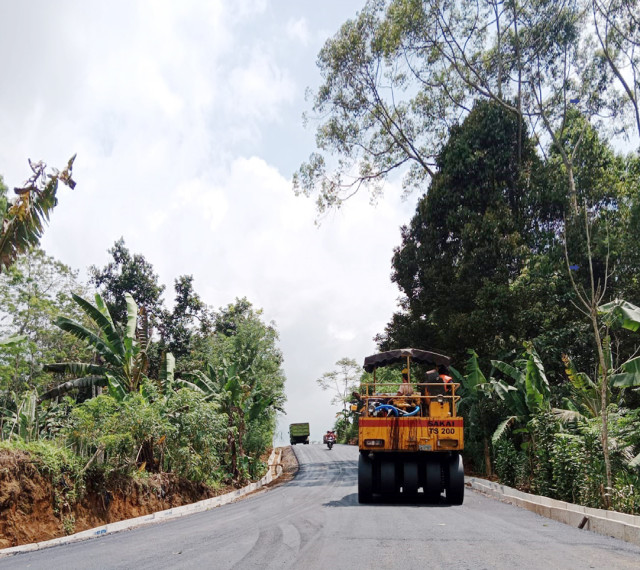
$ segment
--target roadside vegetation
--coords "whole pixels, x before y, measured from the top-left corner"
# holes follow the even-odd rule
[[[195,291],[192,276],[182,276],[175,280],[175,298],[171,309],[164,308],[163,291],[151,264],[141,255],[131,254],[121,238],[109,252],[113,260],[104,268],[90,267],[91,283],[81,284],[75,271],[37,249],[43,226],[56,203],[57,181],[71,181],[71,162],[63,175],[47,175],[43,164],[29,184],[31,200],[21,193],[12,201],[4,184],[0,184],[0,201],[3,224],[0,284],[0,452],[27,452],[41,474],[49,476],[54,489],[54,509],[68,532],[73,530],[72,508],[92,482],[128,479],[144,480],[151,474],[168,473],[209,487],[211,492],[259,478],[266,472],[265,457],[272,445],[277,415],[284,402],[284,377],[277,331],[247,299],[240,299],[216,311],[206,306]],[[25,211],[39,200],[46,204]]]
[[[463,398],[459,405],[466,419],[466,464],[476,472],[517,487],[559,499],[636,514],[640,512],[640,358],[640,158],[638,154],[640,76],[638,2],[601,2],[588,0],[520,2],[503,1],[371,0],[324,45],[318,60],[323,83],[314,96],[310,124],[317,117],[317,149],[294,176],[294,190],[316,198],[319,215],[339,206],[356,192],[369,192],[374,201],[389,181],[401,177],[405,192],[418,192],[416,212],[404,227],[392,260],[392,278],[400,290],[399,308],[376,338],[379,350],[412,346],[451,355]],[[351,437],[357,419],[339,417],[336,427],[344,442]]]

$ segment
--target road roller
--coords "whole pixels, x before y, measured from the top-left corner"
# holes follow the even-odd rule
[[[439,503],[443,500],[452,505],[462,505],[464,497],[463,441],[463,418],[457,415],[456,405],[460,397],[455,394],[459,384],[454,382],[449,374],[450,358],[438,353],[411,348],[384,351],[364,358],[364,370],[370,374],[369,381],[362,384],[360,393],[355,394],[359,400],[359,439],[358,498],[360,503],[369,503],[379,498],[399,497],[418,502]]]

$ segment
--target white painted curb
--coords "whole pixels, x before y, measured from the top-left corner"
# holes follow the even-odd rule
[[[272,451],[268,461],[268,470],[265,476],[257,482],[252,483],[245,487],[229,493],[194,503],[134,518],[107,524],[70,535],[64,537],[12,547],[0,549],[0,558],[20,553],[38,550],[50,547],[98,537],[104,535],[178,518],[195,513],[209,510],[230,503],[247,494],[256,491],[279,477],[282,473],[283,469],[281,464],[282,448],[277,448]]]
[[[531,494],[525,493],[498,483],[473,477],[465,477],[466,484],[472,488],[483,493],[536,513],[540,515],[566,524],[623,540],[640,546],[640,516],[621,513],[607,510],[591,508]]]

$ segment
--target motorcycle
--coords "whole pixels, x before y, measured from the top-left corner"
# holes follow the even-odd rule
[[[336,441],[336,436],[333,434],[328,434],[324,436],[325,443],[327,444],[329,450],[331,450]]]

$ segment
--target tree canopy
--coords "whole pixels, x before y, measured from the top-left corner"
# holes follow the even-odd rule
[[[368,188],[374,197],[381,192],[385,181],[395,170],[403,173],[405,190],[425,187],[437,170],[436,160],[450,127],[468,114],[477,100],[491,100],[519,118],[518,157],[525,139],[525,124],[543,155],[554,148],[561,160],[569,214],[576,215],[579,203],[574,175],[574,164],[581,139],[569,148],[564,143],[569,114],[576,111],[608,133],[640,132],[637,108],[638,76],[638,52],[637,0],[604,4],[591,0],[508,2],[501,0],[369,0],[355,18],[344,23],[338,33],[326,42],[317,59],[323,82],[313,98],[313,115],[319,118],[316,134],[317,149],[294,175],[294,190],[316,197],[319,212],[338,205],[361,188]]]

